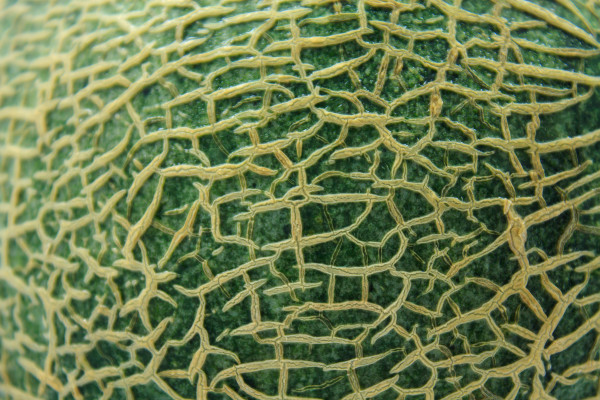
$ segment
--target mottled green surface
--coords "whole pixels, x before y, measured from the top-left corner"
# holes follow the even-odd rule
[[[555,399],[587,399],[598,395],[599,359],[596,327],[550,358],[541,360],[543,372],[500,344],[508,343],[528,354],[531,342],[507,330],[505,324],[517,324],[538,335],[544,324],[519,294],[512,295],[489,315],[438,335],[431,332],[458,317],[453,304],[464,314],[483,307],[497,292],[470,278],[484,278],[503,288],[520,269],[520,261],[507,241],[448,276],[453,264],[488,247],[511,226],[501,200],[512,195],[493,169],[506,173],[515,190],[514,211],[523,218],[556,205],[563,211],[543,223],[528,225],[525,249],[532,269],[548,257],[586,252],[540,275],[564,294],[586,282],[576,297],[592,301],[568,306],[543,348],[583,326],[599,312],[600,273],[597,267],[600,236],[598,177],[567,193],[568,186],[600,170],[600,139],[537,156],[532,145],[585,136],[600,129],[600,55],[563,56],[526,49],[508,52],[505,61],[577,73],[596,80],[589,84],[505,72],[502,87],[495,86],[497,71],[467,62],[477,57],[500,62],[499,48],[484,46],[500,28],[491,24],[456,21],[455,39],[464,45],[472,38],[482,39],[459,56],[444,81],[480,92],[494,90],[507,96],[497,99],[474,99],[430,82],[444,83],[426,61],[444,63],[453,44],[441,37],[411,41],[401,35],[386,34],[374,21],[390,22],[414,32],[449,33],[449,19],[438,2],[416,2],[394,17],[386,2],[305,4],[306,13],[295,21],[301,37],[329,36],[360,28],[359,15],[366,19],[369,31],[334,45],[301,49],[300,58],[307,73],[357,59],[374,49],[374,55],[347,71],[326,79],[304,79],[293,61],[279,66],[222,68],[257,55],[291,57],[290,48],[271,51],[270,44],[291,39],[289,19],[281,19],[260,36],[265,19],[219,27],[214,25],[227,18],[256,11],[254,2],[231,2],[220,16],[202,18],[184,27],[181,38],[173,26],[162,33],[160,23],[194,12],[192,5],[175,7],[126,2],[86,5],[65,1],[51,6],[33,2],[0,3],[0,84],[0,141],[0,227],[2,234],[0,289],[0,396],[17,399],[25,393],[42,398],[98,398],[115,386],[110,398],[231,398],[223,389],[225,384],[242,398],[258,398],[229,377],[202,394],[198,371],[210,384],[219,373],[235,365],[276,359],[276,346],[263,342],[283,335],[274,328],[239,336],[226,333],[253,321],[251,295],[225,312],[223,306],[246,287],[241,273],[201,297],[184,292],[207,285],[213,279],[201,265],[205,261],[216,278],[254,259],[273,257],[273,262],[247,271],[249,281],[267,280],[256,292],[262,321],[283,322],[293,306],[361,301],[361,277],[336,276],[333,300],[328,298],[329,274],[306,268],[305,283],[323,283],[310,289],[265,296],[264,291],[299,279],[298,259],[292,248],[278,254],[263,247],[293,237],[290,208],[271,209],[240,220],[253,203],[281,198],[301,184],[298,171],[289,174],[272,149],[253,157],[253,164],[276,171],[272,177],[247,171],[222,180],[179,175],[161,180],[161,170],[183,164],[210,166],[243,162],[250,157],[234,153],[253,144],[247,126],[256,122],[259,143],[271,143],[320,124],[315,135],[304,135],[301,156],[292,142],[280,150],[295,165],[324,149],[318,161],[302,169],[307,183],[321,186],[317,195],[350,193],[389,196],[405,222],[418,221],[398,235],[385,235],[398,226],[388,204],[379,200],[352,234],[361,244],[344,236],[302,249],[304,263],[321,263],[333,268],[371,266],[391,259],[406,244],[406,249],[391,270],[414,273],[405,301],[427,308],[432,316],[404,307],[398,308],[396,324],[416,337],[406,338],[394,331],[371,341],[390,321],[389,317],[367,330],[380,314],[358,309],[308,311],[281,330],[287,335],[308,335],[313,343],[280,343],[284,359],[309,361],[328,365],[389,352],[387,356],[351,371],[312,367],[289,369],[286,396],[338,399],[397,376],[396,386],[378,394],[375,399],[396,399],[403,390],[427,386],[433,370],[417,360],[398,373],[390,371],[421,344],[437,343],[425,356],[432,362],[496,350],[482,361],[437,368],[429,398],[535,398],[536,378]],[[95,89],[92,82],[116,76],[123,61],[153,42],[153,53],[120,75],[134,84],[169,63],[230,45],[244,45],[255,39],[255,54],[220,55],[184,66],[197,77],[175,71],[145,86],[130,99],[130,106],[156,141],[144,140],[122,98],[127,88],[117,84]],[[598,50],[599,5],[572,3],[585,19],[552,1],[532,1],[588,33],[595,45],[584,42],[560,27],[538,26],[511,31],[510,36],[548,47]],[[541,112],[534,143],[513,153],[526,173],[516,172],[509,152],[482,140],[489,137],[504,140],[497,108],[514,103],[552,103],[581,96],[577,103],[560,111]],[[360,147],[378,140],[381,134],[372,123],[350,126],[343,144],[329,149],[343,130],[339,123],[320,121],[316,109],[359,118],[362,106],[365,112],[389,116],[385,125],[397,143],[415,148],[438,169],[405,156],[396,174],[393,170],[397,153],[382,144],[357,156],[334,159],[331,155],[344,147]],[[196,138],[203,155],[194,154],[191,138],[168,136],[180,127],[199,128],[212,124],[207,98],[198,98],[170,107],[164,104],[198,88],[209,94],[261,78],[279,76],[281,88],[266,95],[263,87],[215,101],[213,123],[234,119],[230,126]],[[365,210],[367,203],[342,201],[324,206],[313,199],[300,207],[303,238],[350,226]],[[423,195],[401,183],[392,190],[354,172],[368,173],[378,156],[377,178],[422,183],[437,195],[470,203],[468,182],[476,200],[491,199],[492,204],[468,212],[447,206],[437,222],[416,220],[438,211]],[[369,275],[367,302],[386,308],[397,300],[407,282],[385,271]],[[112,205],[108,214],[73,229],[68,224],[99,211],[122,190],[131,190],[142,167],[150,164],[164,151],[165,157],[129,203],[125,194]],[[511,6],[494,10],[492,1],[462,1],[461,9],[480,14],[495,14],[507,25],[541,18]],[[207,204],[220,204],[211,211],[202,204],[187,237],[165,258],[175,232],[184,225],[189,209],[200,197],[197,185],[207,186]],[[267,396],[278,396],[279,368],[243,374],[244,383]],[[142,270],[126,266],[133,260],[146,263],[154,273],[175,273],[151,290],[142,308],[121,312],[125,304],[140,297],[151,280]],[[531,274],[525,287],[547,316],[559,306],[538,274]],[[197,371],[187,369],[203,344],[199,334],[191,334],[199,312],[210,344],[238,356],[210,353]],[[579,173],[537,193],[533,187],[518,187],[532,181],[539,160],[546,178],[591,162]],[[157,191],[162,193],[151,221],[129,254],[124,246],[132,232],[118,218],[135,225],[152,206]],[[519,110],[506,117],[512,139],[527,138],[527,126],[538,114]],[[275,105],[316,93],[325,97],[301,110],[271,112]],[[482,373],[513,364],[518,368],[519,389],[511,377],[481,379]],[[94,75],[60,80],[68,72],[103,62],[116,64]],[[218,212],[220,234],[249,238],[256,249],[216,238],[213,213]],[[475,163],[471,155],[433,142],[460,142],[480,152],[474,168],[451,168]],[[549,388],[554,376],[588,361],[593,367]],[[358,323],[335,334],[358,345],[317,343],[338,326]],[[84,253],[114,272],[113,287],[93,270]],[[423,238],[440,232],[440,220],[446,232],[476,236],[464,241],[440,238],[422,243]],[[404,53],[401,69],[392,59],[383,71],[386,82],[377,94],[377,76],[386,53],[392,58]],[[63,391],[45,383],[24,359],[62,383]],[[130,28],[117,22],[118,15],[137,28],[157,17],[151,29],[126,36]],[[182,51],[160,49],[173,43],[183,46],[196,37],[207,40]],[[94,168],[101,156],[122,143],[123,147],[103,167]],[[429,90],[391,108],[390,103],[425,86]],[[245,188],[261,190],[237,200],[222,199]],[[432,115],[431,104],[436,90],[444,103],[438,115]],[[102,331],[132,333],[129,339],[102,338]],[[116,372],[86,381],[86,374],[112,367]],[[314,18],[348,14],[337,22],[315,23]],[[303,6],[296,1],[279,4],[278,13]],[[149,343],[139,340],[167,321],[166,325]],[[478,142],[443,119],[467,126]],[[571,208],[570,201],[590,192],[590,199]],[[91,193],[90,184],[108,173],[108,178]],[[188,373],[176,378],[160,374],[171,369]],[[428,399],[416,389],[406,399]],[[48,36],[28,38],[27,32],[47,32]],[[590,227],[568,233],[574,223]],[[491,327],[493,321],[503,333],[501,340]],[[75,104],[64,100],[81,92]],[[125,38],[111,49],[110,39]],[[416,273],[433,271],[428,279]],[[168,212],[188,206],[182,214]],[[115,99],[120,106],[106,111]],[[565,90],[551,95],[547,88]],[[47,54],[58,54],[55,64]]]

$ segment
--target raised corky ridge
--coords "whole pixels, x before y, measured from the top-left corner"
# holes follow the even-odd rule
[[[0,397],[16,399],[159,398],[238,399],[393,399],[596,398],[600,373],[600,221],[600,45],[596,38],[600,25],[600,3],[596,0],[500,0],[221,1],[0,0]]]

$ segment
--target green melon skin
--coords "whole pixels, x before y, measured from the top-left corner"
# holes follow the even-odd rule
[[[0,0],[0,399],[370,399],[383,400],[596,399],[600,397],[600,4],[597,0],[370,0],[350,1],[131,0]]]

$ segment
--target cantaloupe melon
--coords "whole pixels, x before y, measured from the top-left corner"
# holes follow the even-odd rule
[[[0,0],[0,399],[591,399],[600,397],[600,1],[596,0],[263,0]]]

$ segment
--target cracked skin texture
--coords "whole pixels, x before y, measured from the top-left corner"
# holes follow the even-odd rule
[[[503,0],[218,1],[0,0],[0,398],[15,399],[592,399],[600,395],[600,43],[600,3],[596,0]]]

